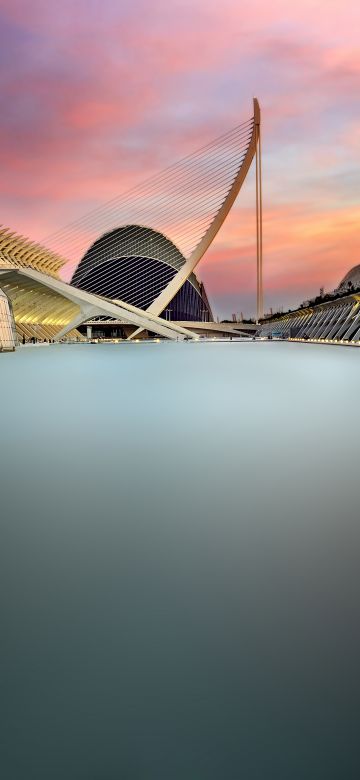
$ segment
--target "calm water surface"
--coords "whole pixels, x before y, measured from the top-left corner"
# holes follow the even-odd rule
[[[0,777],[4,780],[240,780],[351,780],[360,777],[359,719],[360,593],[359,405],[360,351],[322,346],[235,342],[227,343],[50,346],[20,350],[14,355],[0,355],[1,675]]]

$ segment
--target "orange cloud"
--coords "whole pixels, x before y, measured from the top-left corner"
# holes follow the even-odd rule
[[[296,301],[313,293],[319,285],[334,287],[348,267],[359,261],[358,212],[360,131],[358,30],[360,25],[359,3],[354,0],[343,1],[305,0],[291,6],[284,0],[221,1],[203,0],[145,0],[93,3],[65,0],[60,5],[33,0],[30,13],[24,13],[24,0],[0,0],[1,46],[0,202],[2,222],[38,240],[217,136],[250,115],[252,95],[257,93],[263,109],[265,278],[268,300]],[[252,174],[241,195],[237,206],[199,269],[217,306],[222,307],[254,293],[254,199]]]

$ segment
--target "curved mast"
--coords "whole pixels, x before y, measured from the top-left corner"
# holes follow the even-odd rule
[[[255,97],[253,103],[253,122],[252,131],[245,155],[235,177],[231,187],[218,211],[203,237],[183,266],[149,307],[147,311],[159,316],[183,285],[195,268],[213,241],[235,201],[244,182],[254,157],[256,157],[256,211],[257,217],[256,221],[257,227],[257,318],[260,319],[263,313],[262,270],[262,211],[260,130],[261,118],[259,102]],[[135,332],[130,338],[136,337],[139,331]]]

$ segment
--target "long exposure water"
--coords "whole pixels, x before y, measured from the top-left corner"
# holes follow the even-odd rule
[[[1,671],[0,777],[4,780],[295,780],[351,780],[360,776],[359,733],[360,584],[359,413],[360,355],[357,349],[281,343],[198,343],[179,344],[59,345],[20,349],[16,354],[0,355]]]

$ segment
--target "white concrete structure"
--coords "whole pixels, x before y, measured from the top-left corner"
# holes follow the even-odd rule
[[[8,299],[4,292],[0,288],[0,352],[5,351],[11,351],[15,349],[17,339],[11,307]]]
[[[194,338],[194,334],[182,327],[136,308],[122,302],[114,302],[76,288],[59,279],[29,267],[13,268],[1,268],[1,258],[0,260],[0,283],[6,294],[11,299],[13,294],[16,300],[21,292],[27,296],[27,307],[31,308],[31,293],[34,293],[34,297],[45,294],[45,305],[51,319],[51,311],[52,305],[54,309],[65,300],[71,304],[67,311],[73,315],[64,326],[54,334],[54,339],[60,339],[90,317],[105,315],[154,332],[159,335],[174,340],[181,340],[185,338]]]

